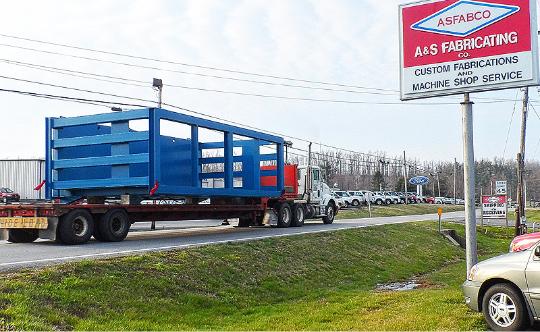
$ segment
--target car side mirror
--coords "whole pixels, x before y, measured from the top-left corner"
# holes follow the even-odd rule
[[[534,255],[536,255],[534,256],[540,258],[540,246],[537,246],[535,249]]]

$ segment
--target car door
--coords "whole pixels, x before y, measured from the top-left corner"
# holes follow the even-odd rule
[[[531,254],[525,271],[525,275],[530,298],[531,302],[533,306],[533,310],[537,316],[540,312],[540,258],[535,252],[540,250],[540,244],[537,244],[535,250],[534,248]]]

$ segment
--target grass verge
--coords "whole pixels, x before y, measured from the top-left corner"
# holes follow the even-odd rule
[[[464,206],[444,205],[422,204],[399,204],[397,205],[380,206],[374,205],[371,206],[373,217],[384,217],[393,216],[414,215],[437,213],[438,208],[442,208],[444,212],[464,211]],[[338,219],[348,219],[365,218],[369,217],[369,212],[367,207],[363,207],[360,209],[346,209],[340,210],[336,217]]]
[[[13,328],[27,330],[75,329],[80,330],[344,330],[478,330],[486,328],[480,315],[470,311],[464,306],[459,286],[464,279],[463,251],[451,245],[435,232],[435,223],[422,222],[264,240],[247,243],[217,245],[179,251],[97,261],[88,261],[0,276],[0,319]],[[503,231],[485,227],[479,233],[479,245],[483,256],[506,251],[508,241]],[[414,276],[420,277],[425,288],[406,292],[374,292],[376,284],[409,279]],[[448,225],[462,232],[461,225]]]

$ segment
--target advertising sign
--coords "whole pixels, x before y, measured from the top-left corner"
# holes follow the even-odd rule
[[[464,0],[427,0],[409,4],[401,5],[399,9],[400,21],[401,91],[401,99],[406,100],[464,93],[537,85],[539,81],[537,46],[536,0],[486,0],[482,1]]]
[[[499,195],[506,195],[507,193],[507,181],[496,181],[496,194]]]
[[[409,181],[410,184],[415,185],[424,185],[429,183],[429,178],[425,176],[418,176],[411,178]]]
[[[506,219],[507,209],[507,196],[503,195],[498,196],[482,196],[482,214],[484,219]]]

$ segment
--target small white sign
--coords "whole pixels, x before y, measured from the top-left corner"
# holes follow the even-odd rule
[[[496,194],[499,195],[506,195],[507,193],[507,181],[496,181]]]

